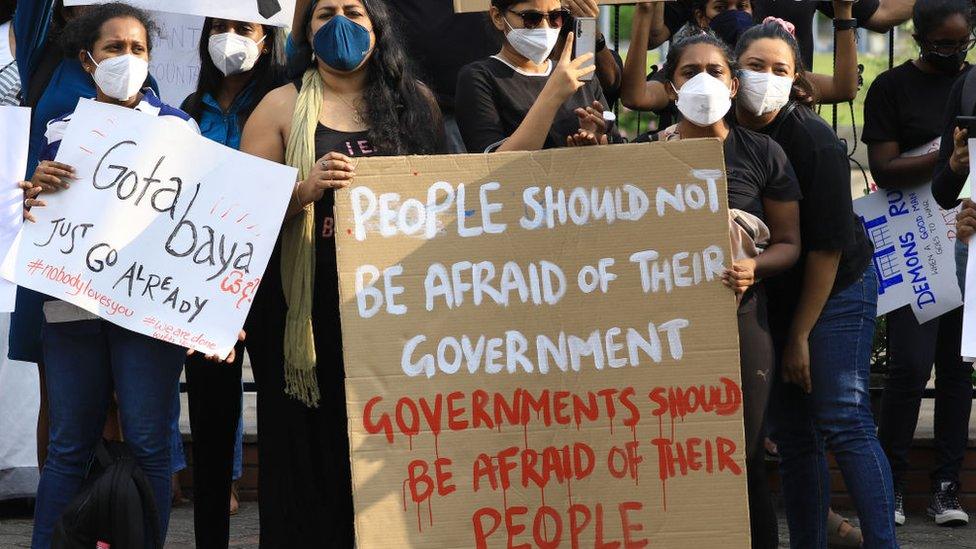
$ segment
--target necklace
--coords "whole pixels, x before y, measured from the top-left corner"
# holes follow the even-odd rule
[[[353,121],[357,126],[362,126],[366,123],[359,108],[352,102],[347,99],[340,93],[326,83],[326,88],[333,92],[334,95],[352,111]]]

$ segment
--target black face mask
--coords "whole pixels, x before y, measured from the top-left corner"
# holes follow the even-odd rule
[[[743,33],[754,25],[753,17],[748,13],[742,10],[731,9],[721,12],[712,19],[709,26],[719,38],[723,40],[729,47],[734,49],[739,37]]]
[[[945,54],[933,51],[923,53],[923,59],[934,67],[941,73],[948,75],[954,75],[958,74],[967,56],[967,52],[961,51],[950,54]]]

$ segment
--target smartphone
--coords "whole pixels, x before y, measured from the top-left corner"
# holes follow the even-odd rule
[[[587,53],[593,54],[595,57],[580,67],[583,68],[591,66],[595,64],[597,22],[596,18],[582,17],[575,19],[575,30],[574,59]],[[591,72],[580,79],[586,81],[592,80],[594,73]]]
[[[976,130],[976,116],[956,116],[956,127],[961,129],[965,129],[969,131],[970,136],[976,135],[973,130]]]

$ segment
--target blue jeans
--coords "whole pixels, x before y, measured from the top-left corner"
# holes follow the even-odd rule
[[[50,548],[52,530],[63,511],[80,490],[92,452],[101,436],[113,390],[117,397],[124,438],[151,485],[160,520],[160,532],[164,540],[170,512],[171,424],[173,398],[185,357],[185,349],[138,334],[101,320],[88,320],[75,322],[44,324],[42,342],[50,407],[50,438],[47,456],[38,487],[32,549]]]
[[[239,480],[243,475],[243,437],[244,433],[243,408],[243,395],[242,393],[241,404],[241,411],[235,436],[234,457],[232,479],[235,481]],[[243,381],[242,383],[242,391],[243,389]]]
[[[776,376],[768,417],[771,437],[777,444],[782,460],[780,465],[783,495],[790,532],[791,548],[825,549],[827,545],[826,522],[830,499],[830,480],[824,447],[834,454],[856,507],[864,537],[864,548],[896,548],[893,486],[889,463],[878,441],[871,410],[869,389],[870,359],[875,326],[877,298],[877,281],[874,269],[869,267],[861,279],[828,300],[809,338],[810,369],[813,391],[808,395],[795,385],[783,383],[781,374]]]

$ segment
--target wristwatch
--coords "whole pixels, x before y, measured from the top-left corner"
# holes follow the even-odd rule
[[[851,19],[834,19],[833,22],[834,29],[838,31],[853,30],[857,28],[858,24],[858,20],[853,18]]]
[[[607,48],[607,44],[605,36],[601,33],[597,33],[595,44],[595,52],[597,53],[601,52]]]

